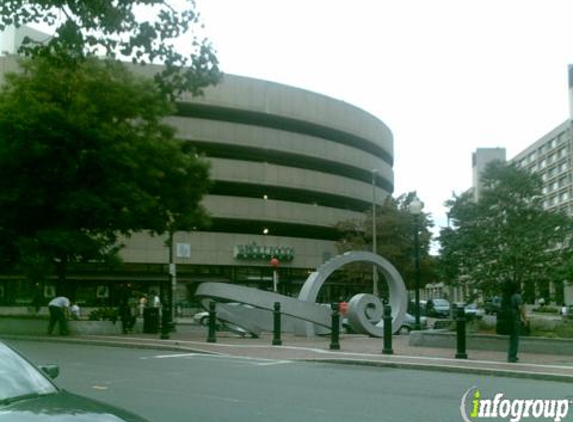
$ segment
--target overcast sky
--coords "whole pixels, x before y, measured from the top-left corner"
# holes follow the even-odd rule
[[[415,189],[438,226],[446,225],[444,201],[470,187],[472,182],[471,155],[478,147],[504,147],[511,158],[568,118],[567,65],[573,62],[573,0],[478,0],[351,0],[196,0],[207,34],[215,45],[223,72],[268,80],[307,89],[345,101],[366,110],[386,123],[393,132],[395,156],[395,196]]]

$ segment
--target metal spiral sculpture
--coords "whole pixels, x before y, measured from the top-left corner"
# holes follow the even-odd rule
[[[406,311],[407,301],[406,289],[401,276],[392,264],[381,256],[366,251],[352,251],[335,257],[326,262],[309,275],[300,292],[298,298],[287,297],[277,293],[267,292],[252,288],[223,283],[202,283],[198,288],[196,293],[206,308],[210,300],[220,301],[217,306],[217,318],[240,327],[255,335],[263,331],[272,331],[272,312],[275,302],[280,302],[283,319],[282,327],[283,331],[310,336],[317,334],[327,334],[331,328],[331,307],[315,303],[319,292],[325,282],[332,273],[344,265],[354,262],[368,262],[374,264],[384,276],[389,289],[389,303],[392,309],[392,332],[397,331],[400,327]],[[380,299],[370,294],[358,294],[349,300],[347,313],[348,323],[355,332],[378,337],[383,337],[383,328],[372,323],[382,320],[383,305]],[[237,302],[245,306],[238,306],[223,302]]]

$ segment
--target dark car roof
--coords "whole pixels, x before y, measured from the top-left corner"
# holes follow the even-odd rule
[[[123,422],[148,422],[147,420],[124,409],[59,389],[44,373],[14,349],[0,340],[0,348],[4,353],[4,363],[9,364],[12,359],[15,366],[18,360],[27,362],[30,371],[36,370],[38,376],[50,383],[50,388],[36,391],[34,396],[20,399],[12,402],[0,401],[0,422]]]
[[[41,421],[74,422],[118,422],[121,420],[128,422],[148,422],[147,420],[120,408],[101,402],[70,393],[63,390],[57,393],[43,396],[26,400],[19,401],[7,406],[0,406],[0,422],[43,422]]]

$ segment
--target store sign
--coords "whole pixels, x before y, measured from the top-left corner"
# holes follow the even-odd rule
[[[294,248],[289,246],[269,246],[257,245],[254,241],[252,244],[238,245],[234,246],[234,259],[251,260],[269,260],[272,258],[276,258],[280,261],[286,262],[294,260]]]
[[[191,248],[189,243],[177,243],[176,246],[176,254],[177,258],[191,258]]]

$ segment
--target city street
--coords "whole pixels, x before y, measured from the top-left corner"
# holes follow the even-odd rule
[[[87,396],[116,404],[145,416],[153,422],[187,422],[192,420],[245,422],[368,421],[461,421],[460,404],[465,391],[476,385],[485,397],[492,397],[497,393],[503,393],[510,398],[563,398],[571,395],[571,384],[567,383],[425,371],[275,360],[170,352],[147,349],[109,347],[14,340],[7,342],[36,363],[56,363],[60,365],[60,375],[56,381],[61,387]]]

